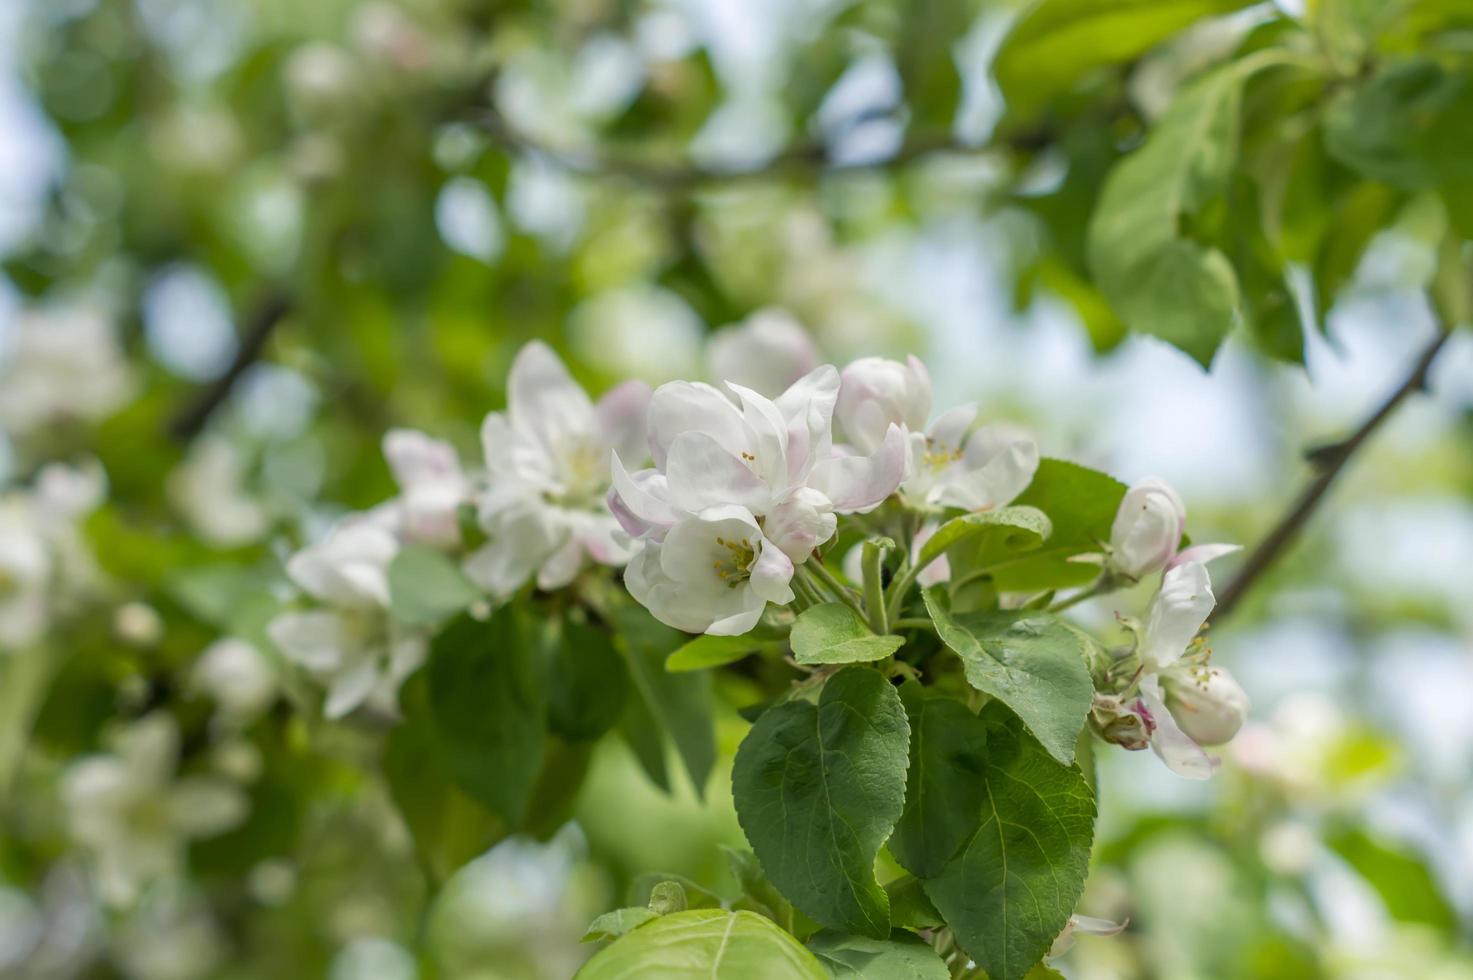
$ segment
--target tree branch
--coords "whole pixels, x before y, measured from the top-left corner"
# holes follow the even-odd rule
[[[1049,147],[1055,140],[1055,132],[1044,127],[1020,132],[975,145],[964,144],[949,133],[920,134],[909,138],[889,157],[844,163],[832,162],[828,144],[813,140],[793,144],[760,166],[746,169],[724,169],[679,161],[665,163],[646,156],[613,154],[593,147],[578,149],[551,146],[514,128],[497,109],[487,107],[475,115],[472,120],[506,150],[537,156],[570,173],[597,179],[613,179],[675,191],[688,190],[709,184],[729,184],[805,174],[860,172],[896,167],[938,153],[977,154],[1004,149],[1027,154]]]
[[[1409,396],[1425,387],[1429,371],[1451,335],[1451,330],[1440,329],[1436,338],[1423,350],[1406,379],[1368,419],[1350,436],[1342,441],[1312,449],[1305,456],[1319,472],[1303,490],[1286,513],[1250,553],[1237,576],[1221,594],[1213,615],[1217,621],[1232,612],[1246,594],[1289,547],[1307,523],[1337,478],[1356,453]]]
[[[234,358],[225,372],[200,391],[194,400],[175,416],[169,427],[170,435],[177,441],[187,443],[200,433],[218,408],[224,403],[234,386],[251,365],[257,361],[272,333],[291,308],[291,299],[283,293],[272,293],[260,302],[247,322],[241,341]]]

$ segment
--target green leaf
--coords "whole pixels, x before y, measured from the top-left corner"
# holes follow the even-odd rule
[[[743,895],[733,907],[743,907],[767,916],[788,932],[798,936],[811,931],[816,927],[803,915],[795,910],[791,903],[771,882],[762,871],[759,861],[753,853],[723,845],[722,850],[726,854],[731,871]]]
[[[980,778],[986,767],[986,727],[975,713],[956,700],[929,694],[917,683],[908,683],[899,690],[910,724],[910,758],[905,808],[888,846],[901,865],[923,879],[937,874],[976,830],[985,798],[985,786]]]
[[[848,667],[827,678],[818,703],[794,700],[772,707],[757,720],[739,748],[733,768],[734,799],[739,820],[769,879],[799,908],[823,925],[879,939],[890,935],[888,900],[874,876],[873,861],[903,810],[907,761],[908,724],[899,697],[885,676],[867,667]]]
[[[622,641],[621,646],[638,696],[674,744],[698,795],[703,796],[706,782],[717,757],[712,713],[711,680],[709,674],[691,673],[671,674],[663,667],[670,653],[682,645],[685,635],[658,622],[642,608],[621,605],[613,614]]]
[[[458,868],[483,853],[504,836],[509,828],[507,822],[467,795],[457,786],[444,758],[430,708],[425,673],[422,669],[409,679],[401,689],[400,702],[405,719],[391,730],[385,742],[382,766],[389,793],[411,834],[420,863],[434,884],[443,883]]]
[[[595,740],[614,726],[623,713],[629,689],[628,672],[608,633],[583,623],[569,620],[563,623],[561,634],[549,657],[547,686],[549,727],[555,733],[571,740]]]
[[[1052,533],[1043,547],[993,567],[991,575],[1000,591],[1040,591],[1087,584],[1099,574],[1098,566],[1068,560],[1079,555],[1098,552],[1109,539],[1114,518],[1127,489],[1124,484],[1105,474],[1067,461],[1046,458],[1041,461],[1033,480],[1015,504],[1035,508],[1047,514],[1052,525]]]
[[[1092,702],[1094,688],[1086,663],[1088,651],[1080,634],[1057,617],[1042,611],[1012,611],[953,615],[946,607],[944,587],[938,586],[925,590],[925,601],[942,641],[962,659],[966,677],[971,686],[996,698],[1017,714],[1049,752],[1064,765],[1072,762],[1077,738]]]
[[[890,902],[892,923],[895,928],[913,929],[936,928],[945,925],[943,918],[925,892],[923,882],[914,875],[907,874],[886,884],[885,889]]]
[[[1184,236],[1183,224],[1224,193],[1236,162],[1244,61],[1211,72],[1181,92],[1139,148],[1116,164],[1106,179],[1088,229],[1088,266],[1109,303],[1131,329],[1157,336],[1189,354],[1205,367],[1234,324],[1240,296],[1236,276],[1224,253]]]
[[[449,770],[464,791],[513,823],[520,821],[534,788],[544,746],[544,713],[542,676],[525,626],[513,606],[503,606],[488,622],[461,615],[432,640],[427,670],[430,709]]]
[[[829,976],[815,957],[793,938],[764,917],[748,911],[727,912],[715,909],[695,909],[658,918],[622,937],[589,960],[575,976],[577,980],[627,980],[638,977],[678,980],[826,980]]]
[[[791,643],[795,659],[802,664],[813,665],[872,662],[890,656],[904,644],[903,637],[890,635],[879,636],[872,632],[862,617],[846,603],[829,602],[808,608],[798,616],[791,633]]]
[[[408,626],[435,626],[484,598],[483,594],[445,554],[431,547],[420,545],[408,545],[401,549],[392,560],[387,571],[390,594],[390,612],[395,621]]]
[[[950,980],[951,975],[945,963],[931,946],[917,936],[897,930],[889,939],[877,939],[825,930],[812,937],[807,945],[835,980]]]
[[[701,635],[687,642],[671,653],[664,667],[669,672],[694,671],[723,666],[741,659],[755,652],[774,647],[786,638],[788,631],[768,624],[764,621],[749,633],[738,636]]]
[[[1440,931],[1454,930],[1457,923],[1456,913],[1444,895],[1427,863],[1416,855],[1376,839],[1359,828],[1347,826],[1327,836],[1325,843],[1360,874],[1379,894],[1391,916],[1398,921],[1428,924]]]
[[[926,880],[925,889],[954,932],[959,945],[995,980],[1020,980],[1040,961],[1070,917],[1083,891],[1093,833],[1096,802],[1079,768],[1060,765],[1000,705],[990,705],[981,716],[987,728],[987,766],[981,778],[987,795],[977,832],[937,877]]]
[[[580,941],[586,943],[604,941],[616,939],[657,918],[658,914],[645,907],[632,907],[613,910],[596,917],[590,924]]]
[[[965,550],[972,559],[972,568],[985,568],[999,560],[1039,548],[1053,531],[1048,516],[1035,508],[1014,506],[997,510],[964,514],[946,522],[923,544],[918,559],[918,564],[928,564],[950,549]]]
[[[1455,71],[1430,58],[1413,58],[1387,62],[1362,83],[1346,88],[1331,101],[1324,120],[1325,146],[1331,155],[1367,177],[1409,190],[1463,182],[1473,178],[1473,149],[1468,140],[1468,120],[1473,117],[1473,80],[1467,70]]]
[[[1182,29],[1204,18],[1253,5],[1249,0],[1046,0],[1033,6],[1011,30],[998,51],[993,68],[1008,105],[1010,117],[1028,117],[1036,114],[1046,103],[1067,92],[1088,75],[1106,66],[1126,64]]]
[[[723,904],[720,896],[692,880],[679,874],[664,872],[646,872],[635,876],[630,884],[627,896],[628,905],[648,906],[662,890],[662,886],[675,886],[683,892],[686,907],[691,909],[720,908]]]

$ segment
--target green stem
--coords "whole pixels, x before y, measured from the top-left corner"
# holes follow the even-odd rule
[[[797,572],[810,577],[809,584],[821,584],[826,592],[830,593],[838,600],[849,606],[862,618],[866,618],[864,609],[850,588],[837,580],[823,565],[821,561],[815,558],[798,567]]]
[[[890,543],[869,540],[863,543],[863,576],[864,604],[871,629],[878,635],[884,636],[890,632],[889,621],[884,595],[882,577],[882,564],[884,553]]]
[[[1047,611],[1055,613],[1063,611],[1089,599],[1114,590],[1118,584],[1115,577],[1103,572],[1088,588],[1084,589],[1070,597],[1054,603],[1048,607]]]
[[[904,617],[892,621],[889,628],[893,631],[908,629],[919,629],[936,632],[935,624],[927,617]]]
[[[920,572],[926,565],[912,566],[908,563],[901,568],[899,575],[890,587],[887,609],[887,617],[893,621],[899,619],[908,593]]]

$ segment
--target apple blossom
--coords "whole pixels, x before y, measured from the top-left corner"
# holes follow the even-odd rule
[[[595,404],[577,384],[550,348],[538,341],[525,345],[515,358],[508,381],[508,410],[487,416],[481,432],[490,483],[478,503],[479,520],[490,540],[467,560],[466,572],[475,582],[499,598],[512,594],[535,575],[537,586],[545,591],[565,586],[575,578],[587,558],[604,565],[623,566],[635,551],[607,505],[610,453],[641,460],[649,390],[642,382],[626,382],[609,391]]]
[[[1172,565],[1195,561],[1203,563],[1238,550],[1238,546],[1219,544],[1198,545],[1178,552],[1186,521],[1186,507],[1175,490],[1163,480],[1151,477],[1134,484],[1124,496],[1112,525],[1109,562],[1114,570],[1133,581]]]
[[[278,687],[272,666],[255,646],[239,638],[227,637],[214,642],[202,652],[192,671],[192,686],[210,696],[216,703],[221,717],[230,725],[247,725],[261,715],[276,698]]]
[[[327,685],[326,716],[337,719],[368,701],[381,710],[392,710],[399,684],[424,661],[427,645],[424,635],[406,631],[390,620],[387,570],[400,545],[390,531],[361,515],[344,521],[323,540],[294,554],[287,563],[287,574],[300,589],[328,608],[283,612],[270,622],[267,633],[288,660],[299,664]]]
[[[101,309],[84,301],[33,309],[22,313],[10,326],[8,341],[0,351],[0,426],[12,434],[27,434],[49,423],[74,419],[89,422],[106,417],[132,394],[134,383],[111,321]]]
[[[694,632],[743,633],[755,626],[767,602],[789,602],[792,571],[835,533],[838,514],[867,512],[893,493],[904,473],[903,431],[894,425],[869,456],[835,454],[831,426],[840,381],[834,368],[824,365],[805,376],[773,400],[737,384],[727,384],[736,402],[708,384],[676,382],[658,388],[649,405],[649,440],[655,468],[629,473],[618,453],[614,454],[611,506],[628,533],[645,541],[645,549],[631,564],[625,580],[633,596],[666,624]]]
[[[114,753],[87,757],[72,764],[63,777],[63,793],[71,835],[91,858],[103,899],[114,905],[130,904],[147,884],[176,874],[182,866],[184,845],[188,839],[213,836],[237,826],[247,814],[247,797],[230,781],[211,776],[175,777],[179,748],[179,732],[172,716],[158,712],[140,720],[117,736]]]
[[[245,485],[249,461],[233,441],[223,436],[207,434],[195,441],[186,458],[168,477],[166,488],[171,502],[182,514],[197,533],[208,542],[224,547],[238,546],[259,539],[270,527],[270,516],[261,502],[247,492]]]
[[[976,407],[962,406],[945,412],[927,426],[932,404],[931,380],[925,366],[913,355],[904,363],[875,357],[859,359],[845,368],[835,416],[850,444],[865,452],[893,423],[907,432],[909,459],[908,472],[901,494],[919,506],[981,511],[1008,504],[1029,485],[1039,462],[1037,445],[1029,434],[1012,425],[996,424],[975,428]]]
[[[708,375],[715,381],[736,383],[769,397],[775,397],[819,365],[822,360],[814,341],[799,323],[783,310],[765,309],[752,313],[744,322],[719,329],[710,338],[706,351]]]
[[[1218,763],[1201,749],[1203,744],[1222,744],[1235,734],[1247,710],[1247,697],[1226,672],[1184,660],[1187,649],[1192,645],[1216,602],[1205,565],[1200,562],[1187,562],[1168,568],[1139,636],[1138,651],[1140,666],[1136,686],[1139,695],[1127,707],[1140,718],[1151,748],[1176,773],[1191,778],[1208,779]]]
[[[444,546],[456,546],[460,540],[459,510],[462,504],[469,501],[471,494],[470,482],[463,472],[453,447],[416,430],[398,428],[387,431],[383,440],[383,453],[400,489],[400,495],[387,505],[395,515],[401,539]]]
[[[77,467],[51,463],[40,470],[31,488],[13,490],[0,498],[0,652],[28,646],[39,640],[46,631],[52,613],[86,588],[96,576],[96,570],[77,527],[78,521],[97,506],[102,497],[104,481],[100,468],[95,465]]]

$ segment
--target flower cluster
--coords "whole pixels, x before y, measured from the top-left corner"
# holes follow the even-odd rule
[[[96,578],[96,568],[78,530],[78,522],[99,505],[103,492],[103,479],[100,468],[51,464],[42,468],[30,488],[13,490],[0,497],[0,653],[30,646],[44,637],[55,615],[88,589]]]

